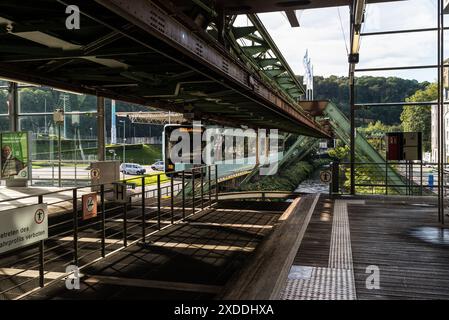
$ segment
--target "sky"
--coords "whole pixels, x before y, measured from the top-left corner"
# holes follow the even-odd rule
[[[349,6],[320,9],[312,9],[297,12],[301,26],[297,28],[291,28],[285,15],[281,12],[259,14],[260,18],[295,73],[304,75],[304,69],[302,63],[304,55],[307,49],[314,68],[314,74],[325,76],[333,75],[344,76],[348,75],[347,52],[346,46],[349,46]],[[360,62],[356,68],[384,67],[414,65],[432,65],[437,63],[437,55],[436,32],[421,32],[419,33],[361,37]],[[411,0],[393,3],[369,4],[366,9],[364,32],[426,28],[436,27],[437,21],[436,0]],[[425,69],[421,70],[389,71],[362,73],[356,75],[389,76],[394,76],[421,81],[435,81],[437,77],[437,69]],[[445,50],[445,56],[449,57],[449,50]],[[239,22],[245,25],[246,19]],[[449,34],[445,31],[445,35],[448,40]],[[449,20],[449,14],[446,19]]]

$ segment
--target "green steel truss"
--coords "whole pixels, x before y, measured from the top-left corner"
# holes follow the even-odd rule
[[[290,98],[296,102],[300,100],[305,91],[303,87],[288,64],[261,21],[255,14],[247,14],[248,22],[252,25],[244,26],[236,26],[234,22],[229,29],[228,35],[232,49],[241,59],[249,63],[262,77],[266,78],[277,87],[281,89]]]

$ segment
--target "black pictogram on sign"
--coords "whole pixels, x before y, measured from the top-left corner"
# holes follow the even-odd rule
[[[91,177],[95,179],[99,179],[100,177],[100,171],[97,167],[96,169],[92,169],[91,172]]]
[[[96,217],[97,215],[97,196],[96,192],[91,194],[87,194],[82,196],[83,212],[83,220],[85,220]]]
[[[332,175],[330,171],[322,171],[320,174],[320,178],[321,182],[326,183],[330,183],[332,180]]]
[[[45,219],[45,211],[43,209],[39,209],[37,210],[36,210],[34,218],[36,223],[39,224],[41,224]]]
[[[89,197],[87,200],[87,209],[89,212],[93,212],[92,211],[94,207],[94,201],[92,197]]]

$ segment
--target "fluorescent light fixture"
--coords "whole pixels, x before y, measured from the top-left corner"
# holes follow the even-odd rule
[[[351,53],[354,54],[358,53],[360,46],[360,33],[356,33],[358,32],[354,33],[353,40],[352,44]]]
[[[78,92],[67,90],[60,89],[56,88],[53,87],[52,89],[56,91],[60,91],[59,92],[72,94],[80,96],[84,94]]]

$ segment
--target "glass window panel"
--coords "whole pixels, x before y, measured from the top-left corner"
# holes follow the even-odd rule
[[[87,112],[96,112],[96,97],[89,95],[81,95],[59,91],[54,89],[43,87],[32,87],[30,88],[22,88],[19,90],[20,108],[20,113],[36,113],[53,112],[56,108],[61,108],[65,110],[65,112],[74,112],[78,111]]]
[[[0,116],[0,132],[6,132],[10,130],[9,116]]]
[[[61,125],[60,129],[61,135],[62,160],[80,160],[91,161],[96,159],[97,153],[96,118],[94,114],[84,114],[80,115],[65,115],[65,125]],[[33,136],[32,151],[32,160],[57,160],[58,146],[58,127],[53,124],[53,119],[52,115],[31,115],[25,116],[19,116],[19,127],[21,131],[31,131]]]
[[[8,95],[8,91],[5,89],[0,89],[0,115],[3,114],[8,114],[8,107],[7,103]],[[0,84],[1,85],[2,85],[1,81]]]

